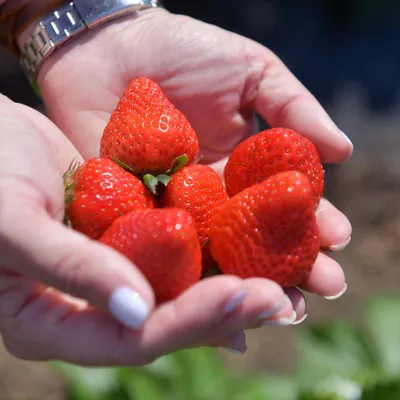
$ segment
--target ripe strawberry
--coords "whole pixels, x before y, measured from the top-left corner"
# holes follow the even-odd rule
[[[197,137],[190,124],[185,117],[167,98],[157,84],[149,79],[142,77],[132,81],[123,94],[107,125],[104,130],[101,141],[100,156],[108,158],[117,159],[132,169],[137,176],[142,176],[146,174],[151,174],[155,175],[164,173],[172,168],[175,158],[186,154],[188,164],[194,162],[199,153],[199,146]]]
[[[83,233],[93,239],[98,239],[116,218],[138,208],[156,208],[156,200],[150,192],[139,179],[109,159],[103,158],[93,158],[88,160],[78,168],[74,168],[65,174],[66,200],[66,216],[68,221],[74,229]]]
[[[275,128],[266,130],[248,138],[237,146],[231,155],[224,170],[224,176],[228,194],[232,197],[244,189],[262,181],[270,176],[280,172],[291,170],[297,170],[307,175],[312,185],[318,203],[322,195],[324,187],[324,170],[318,153],[314,145],[311,141],[292,130],[283,128]]]
[[[229,198],[225,188],[221,179],[215,171],[207,165],[193,164],[188,166],[184,167],[173,174],[159,201],[160,207],[172,207],[183,208],[190,212],[195,220],[200,243],[203,253],[204,268],[207,269],[212,263],[212,259],[209,253],[209,249],[208,242],[210,227],[214,217],[221,207]]]
[[[201,279],[201,251],[194,222],[192,216],[185,210],[170,208],[168,209],[148,209],[136,210],[115,220],[100,239],[101,242],[110,246],[122,253],[138,267],[147,279],[152,287],[159,303],[173,299]]]
[[[210,245],[211,253],[224,273],[237,275],[243,278],[252,277],[264,277],[275,281],[285,287],[298,285],[306,279],[317,256],[320,246],[318,229],[314,212],[315,208],[314,195],[311,185],[306,175],[296,171],[285,171],[272,176],[262,182],[244,190],[230,199],[221,209],[215,219],[210,234]]]

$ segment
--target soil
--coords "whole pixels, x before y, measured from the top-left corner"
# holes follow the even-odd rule
[[[328,168],[326,188],[327,197],[350,218],[353,225],[352,242],[345,251],[334,256],[344,268],[347,276],[348,291],[340,300],[328,301],[308,294],[309,316],[304,325],[323,320],[339,318],[358,323],[366,300],[376,294],[397,294],[400,277],[398,262],[400,258],[400,184],[400,149],[397,133],[400,123],[397,112],[378,116],[369,114],[363,107],[362,102],[351,94],[342,93],[331,113],[335,121],[346,130],[353,140],[356,150],[352,159],[348,164],[333,168]],[[221,353],[231,369],[240,372],[264,371],[279,372],[290,371],[293,367],[296,357],[294,338],[299,327],[271,328],[248,332],[249,349],[245,356],[237,356]],[[35,363],[16,360],[0,348],[0,400],[64,400],[63,385],[46,363]]]

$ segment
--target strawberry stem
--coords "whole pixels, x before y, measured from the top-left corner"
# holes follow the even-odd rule
[[[116,157],[114,155],[112,158],[112,162],[113,161],[117,164],[122,168],[127,171],[135,175],[136,175],[134,170],[128,165],[123,162]]]
[[[75,157],[71,162],[68,168],[62,176],[64,187],[64,214],[63,223],[67,226],[71,225],[68,217],[66,211],[68,207],[72,202],[75,198],[74,193],[75,184],[74,177],[80,165],[80,163]]]
[[[188,161],[188,156],[185,154],[183,154],[175,158],[170,169],[166,171],[167,172],[165,173],[170,175],[176,172],[180,169],[187,165]]]
[[[160,184],[166,187],[172,178],[168,175],[164,174],[160,174],[156,176],[154,176],[150,174],[146,174],[143,178],[143,182],[146,187],[150,190],[153,195],[158,195],[159,193],[159,186]]]

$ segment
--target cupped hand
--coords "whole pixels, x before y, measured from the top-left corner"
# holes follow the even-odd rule
[[[182,348],[206,345],[227,347],[243,352],[246,346],[243,329],[268,325],[286,325],[299,322],[306,317],[306,301],[297,288],[283,290],[273,282],[263,279],[241,279],[230,276],[213,277],[199,283],[176,300],[155,309],[153,293],[141,274],[125,259],[115,252],[63,227],[61,223],[63,204],[61,175],[77,152],[71,143],[77,148],[84,159],[98,154],[101,133],[120,96],[130,81],[137,76],[146,76],[158,82],[170,99],[186,114],[199,136],[204,160],[221,169],[227,157],[237,143],[257,131],[254,115],[256,111],[272,126],[283,126],[294,129],[311,139],[317,146],[323,160],[329,163],[345,162],[351,155],[352,145],[334,124],[313,96],[304,88],[271,51],[250,40],[184,16],[171,15],[164,10],[148,10],[137,17],[131,16],[111,23],[72,41],[54,54],[44,65],[39,76],[39,85],[50,117],[67,136],[70,143],[54,125],[42,116],[20,106],[6,103],[16,117],[4,120],[1,151],[8,156],[0,158],[1,188],[0,248],[3,271],[0,281],[0,324],[5,343],[13,354],[27,359],[61,359],[87,365],[142,365],[163,354]],[[323,198],[317,213],[323,247],[311,274],[301,288],[328,298],[335,298],[346,289],[343,270],[324,250],[340,250],[349,242],[351,225],[345,216]]]
[[[333,122],[318,102],[292,74],[272,51],[251,40],[186,16],[175,15],[161,9],[153,9],[111,23],[85,35],[54,54],[44,65],[39,77],[39,82],[49,114],[85,157],[98,155],[101,133],[119,98],[131,80],[139,76],[146,76],[156,81],[172,101],[188,118],[199,136],[203,161],[211,163],[221,171],[230,153],[239,142],[257,131],[256,112],[271,126],[281,126],[294,129],[314,142],[324,163],[342,163],[350,158],[353,148],[349,140]],[[346,290],[344,274],[339,265],[324,252],[328,250],[341,250],[349,243],[352,229],[348,218],[323,198],[317,212],[322,248],[311,275],[302,288],[322,296],[335,298]]]
[[[23,359],[38,360],[58,359],[85,365],[143,365],[162,355],[179,349],[200,346],[224,346],[243,353],[246,347],[243,329],[265,324],[288,325],[305,314],[305,305],[297,292],[290,293],[290,299],[276,283],[261,279],[242,280],[236,277],[226,276],[210,278],[196,285],[176,300],[154,309],[154,295],[148,283],[134,265],[117,252],[68,228],[63,225],[64,199],[62,175],[72,160],[81,158],[78,152],[57,127],[42,114],[0,96],[0,331],[6,346],[12,354]]]

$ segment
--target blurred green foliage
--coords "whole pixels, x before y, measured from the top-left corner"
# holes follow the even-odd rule
[[[391,400],[400,399],[400,299],[378,298],[370,302],[366,308],[363,327],[356,327],[340,322],[316,325],[302,330],[297,338],[298,362],[295,371],[287,376],[260,375],[236,376],[225,367],[215,350],[208,348],[182,351],[162,357],[150,365],[140,368],[84,368],[62,363],[56,363],[55,368],[65,380],[68,391],[68,400],[261,400]]]

